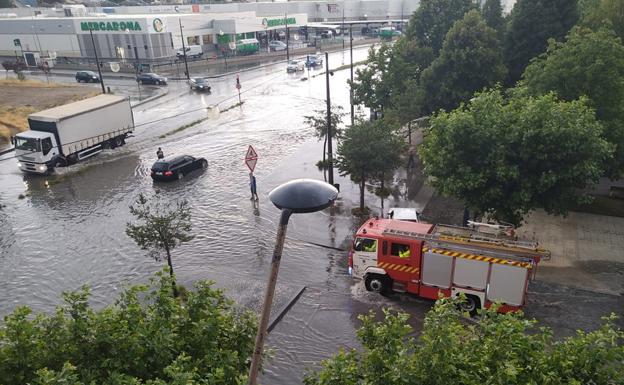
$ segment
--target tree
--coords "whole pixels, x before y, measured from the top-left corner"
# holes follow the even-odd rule
[[[212,384],[216,385],[245,384],[257,325],[254,313],[240,308],[207,281],[196,282],[185,301],[171,298],[172,279],[164,272],[160,272],[150,285],[137,285],[125,289],[114,304],[98,310],[89,307],[89,290],[85,287],[76,293],[63,293],[64,303],[51,314],[34,315],[29,307],[21,306],[5,317],[0,330],[0,376],[3,385],[37,384],[42,385],[81,385],[146,384],[155,385],[178,384]]]
[[[413,338],[413,329],[408,323],[409,315],[385,310],[381,321],[377,321],[374,312],[359,317],[363,324],[356,334],[363,348],[359,351],[354,349],[347,351],[342,350],[331,358],[322,362],[322,368],[317,372],[307,374],[303,382],[307,385],[355,385],[359,384],[382,385],[425,384],[432,385],[463,384],[468,385],[493,384],[519,385],[532,384],[619,384],[624,382],[624,332],[616,326],[617,316],[603,317],[604,323],[599,329],[588,333],[580,331],[575,335],[560,341],[554,340],[551,329],[537,326],[537,321],[525,319],[521,313],[498,314],[493,310],[484,311],[480,318],[467,323],[456,307],[456,301],[444,299],[438,301],[433,309],[427,313],[422,332],[418,338]]]
[[[314,115],[304,116],[304,123],[315,130],[315,135],[319,140],[324,139],[322,166],[330,167],[326,163],[326,157],[327,153],[326,149],[327,143],[327,113],[326,109],[320,109],[318,110],[314,110]],[[332,139],[340,137],[342,133],[341,124],[343,119],[346,114],[342,112],[343,108],[338,105],[331,105],[330,110],[330,118],[332,130],[331,129]]]
[[[359,122],[345,130],[343,137],[338,146],[337,157],[337,165],[341,175],[350,175],[352,181],[357,182],[360,188],[360,212],[365,212],[364,197],[366,181],[377,179],[383,175],[394,171],[400,163],[400,156],[405,146],[403,139],[390,129],[384,119],[380,119],[373,122]]]
[[[538,0],[518,0],[515,4],[511,14],[510,24],[505,37],[504,52],[505,62],[509,71],[508,84],[512,85],[519,80],[525,68],[529,63],[531,59],[543,53],[546,49],[548,39],[563,40],[571,28],[578,20],[577,0],[552,0],[548,1]]]
[[[431,179],[431,184],[441,193],[459,198],[466,206],[479,212],[492,214],[493,218],[519,225],[524,215],[531,210],[541,208],[551,214],[565,214],[571,207],[590,200],[581,190],[598,180],[602,174],[605,161],[611,157],[613,149],[602,137],[602,127],[585,99],[568,102],[558,100],[553,93],[535,97],[528,97],[525,90],[513,90],[509,98],[505,98],[499,89],[477,94],[468,105],[448,113],[442,112],[430,120],[431,125],[420,152],[425,172]]]
[[[624,39],[624,3],[620,0],[579,0],[579,10],[581,19],[580,24],[595,30],[597,30],[603,27],[608,27],[613,29],[620,39]]]
[[[532,95],[540,95],[554,90],[560,99],[570,101],[586,96],[591,107],[595,109],[598,120],[605,126],[604,137],[607,141],[614,145],[616,149],[614,158],[607,168],[607,175],[616,178],[624,172],[624,47],[619,39],[612,30],[604,29],[595,32],[585,28],[575,27],[564,43],[551,41],[547,52],[528,66],[524,74],[524,82]]]
[[[504,34],[505,28],[505,21],[503,17],[503,8],[500,0],[486,0],[483,5],[481,9],[481,13],[483,18],[488,26],[493,29],[497,32],[497,36],[502,44],[502,39]]]
[[[384,81],[383,76],[387,73],[389,60],[391,52],[391,47],[384,43],[377,49],[373,46],[369,49],[366,67],[356,70],[356,78],[351,86],[353,90],[353,105],[361,104],[369,108],[373,111],[382,110],[389,104],[390,96],[390,84]]]
[[[194,238],[189,234],[192,228],[190,209],[187,201],[179,201],[170,209],[171,203],[165,204],[157,198],[154,203],[150,204],[144,195],[140,193],[134,205],[130,205],[130,212],[137,219],[137,224],[127,223],[126,234],[136,242],[142,249],[147,250],[152,257],[159,260],[163,251],[165,252],[173,287],[174,296],[178,295],[174,277],[174,271],[170,252],[177,246]]]
[[[456,21],[463,18],[464,14],[475,7],[475,3],[470,0],[422,0],[417,9],[411,17],[407,28],[406,35],[409,39],[415,40],[421,46],[431,47],[436,55],[442,47],[444,39],[448,31]]]
[[[448,33],[439,57],[422,73],[420,88],[420,104],[426,115],[441,108],[448,110],[455,108],[463,101],[468,101],[475,92],[487,87],[491,87],[504,79],[505,73],[500,45],[494,30],[487,26],[476,9],[467,13],[462,20],[456,22]]]

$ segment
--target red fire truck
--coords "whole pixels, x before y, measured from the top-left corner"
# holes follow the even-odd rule
[[[445,296],[456,296],[463,292],[466,297],[463,309],[473,314],[480,308],[488,308],[495,302],[501,303],[500,312],[516,311],[525,304],[529,280],[534,276],[535,269],[540,260],[550,258],[550,252],[539,248],[537,242],[518,241],[510,234],[488,232],[474,228],[411,222],[388,219],[369,219],[358,230],[349,254],[349,270],[353,277],[363,280],[367,290],[384,294],[395,292],[406,292],[436,300],[441,292]]]

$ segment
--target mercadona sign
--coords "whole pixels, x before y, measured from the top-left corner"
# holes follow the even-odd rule
[[[128,30],[135,31],[142,31],[139,23],[135,21],[119,22],[103,22],[80,22],[82,32],[91,30],[96,31],[124,31]]]

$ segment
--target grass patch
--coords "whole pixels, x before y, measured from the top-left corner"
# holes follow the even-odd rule
[[[242,101],[240,102],[230,106],[225,109],[219,112],[223,113],[233,109],[237,107],[239,107],[243,105],[244,103],[244,101]]]
[[[160,139],[165,138],[168,136],[173,135],[186,129],[196,125],[208,119],[208,117],[204,117],[191,122],[187,124],[181,126],[171,131],[159,136]]]
[[[31,106],[15,107],[0,106],[0,141],[8,142],[9,137],[26,130],[29,128],[27,118],[29,114],[35,112],[35,108],[31,107]]]
[[[28,87],[45,88],[54,88],[75,87],[77,86],[63,84],[59,83],[55,83],[53,82],[49,83],[38,80],[30,80],[32,79],[25,80],[21,80],[12,78],[10,79],[0,79],[0,86]]]
[[[571,211],[588,213],[593,214],[608,216],[620,217],[624,217],[624,200],[622,199],[613,198],[606,196],[594,196],[594,200],[590,203],[576,206]]]

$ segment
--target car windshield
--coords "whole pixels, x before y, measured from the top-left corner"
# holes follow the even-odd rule
[[[170,165],[169,162],[160,161],[155,163],[154,163],[152,167],[152,170],[157,171],[164,171],[168,170]]]
[[[206,82],[206,80],[202,78],[197,78],[193,79],[195,83],[200,84],[205,84]]]
[[[41,151],[40,146],[40,142],[38,139],[32,138],[25,138],[17,136],[16,139],[16,143],[15,148],[19,150],[21,150],[35,152]]]
[[[159,76],[153,73],[146,73],[145,76],[150,77],[157,77]]]

